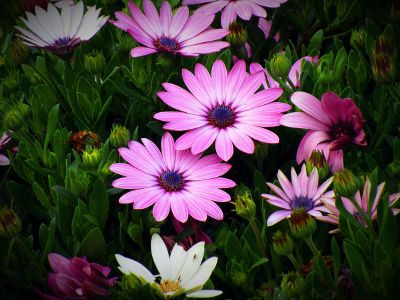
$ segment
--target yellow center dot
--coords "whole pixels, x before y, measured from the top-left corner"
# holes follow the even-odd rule
[[[179,283],[177,281],[167,280],[162,280],[160,283],[161,290],[165,293],[170,292],[174,292],[180,288]]]

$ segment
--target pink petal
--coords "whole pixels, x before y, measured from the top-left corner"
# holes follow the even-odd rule
[[[232,127],[227,129],[230,140],[232,141],[236,148],[237,148],[243,152],[246,153],[250,154],[254,153],[254,144],[250,137],[238,128],[237,128]]]
[[[267,14],[265,10],[265,9],[258,5],[250,1],[245,4],[251,9],[252,16],[253,15],[254,15],[258,17],[264,18],[268,15]]]
[[[124,194],[124,195],[119,198],[119,203],[122,204],[126,204],[133,203],[140,200],[145,200],[150,199],[154,197],[159,198],[161,198],[164,193],[164,190],[158,186],[152,186],[154,187],[145,188],[141,189],[133,190]]]
[[[235,4],[236,12],[241,19],[246,20],[250,20],[250,19],[252,15],[252,11],[248,3],[241,1],[236,1]]]
[[[157,94],[163,101],[165,103],[175,109],[188,113],[200,115],[204,115],[206,108],[195,98],[186,91],[185,93],[165,92],[158,92]]]
[[[141,139],[141,140],[145,147],[148,152],[153,159],[158,165],[160,169],[164,170],[167,168],[165,163],[164,163],[162,155],[159,149],[151,140],[144,138]]]
[[[229,34],[229,30],[223,29],[212,29],[205,31],[190,39],[189,39],[182,43],[182,46],[186,47],[187,46],[209,42],[221,39],[222,38]]]
[[[200,54],[207,54],[220,51],[220,50],[224,48],[229,47],[229,43],[227,42],[220,41],[216,41],[214,42],[210,42],[189,46],[181,47],[183,48],[177,52],[181,53],[182,55],[191,56],[196,56]]]
[[[196,13],[213,14],[213,15],[220,11],[229,3],[228,0],[219,0],[221,1],[210,0],[209,2],[213,1],[214,2],[205,5],[196,10],[195,14]],[[185,0],[185,2],[186,4],[186,1],[190,1],[189,0]],[[199,2],[197,3],[201,3],[203,2]]]
[[[319,178],[318,171],[316,168],[314,168],[311,173],[308,181],[307,190],[307,197],[311,200],[314,196],[317,190],[318,186],[318,182]]]
[[[154,49],[153,40],[153,38],[143,31],[138,27],[129,27],[127,30],[128,33],[138,42],[144,45],[148,48]]]
[[[218,155],[220,157],[225,161],[228,161],[233,155],[233,151],[234,153],[232,142],[229,137],[228,132],[226,129],[221,129],[218,134],[216,138],[215,148]]]
[[[230,195],[224,191],[221,190],[216,188],[210,188],[209,186],[206,190],[201,184],[201,180],[200,182],[190,182],[186,185],[187,187],[188,192],[189,192],[194,195],[210,200],[218,202],[229,202],[231,199]]]
[[[291,169],[291,180],[293,188],[294,193],[296,197],[299,197],[301,194],[301,188],[300,183],[298,179],[298,177],[293,167]]]
[[[330,139],[329,135],[325,132],[321,131],[308,131],[301,141],[299,145],[296,157],[296,160],[298,164],[307,159],[311,156],[312,151],[316,149],[319,144],[325,141]]]
[[[205,200],[201,202],[202,206],[205,210],[208,215],[213,218],[217,220],[222,220],[223,218],[223,213],[219,206],[212,201],[206,200]]]
[[[223,61],[222,60],[218,60],[213,64],[211,72],[211,77],[213,81],[218,104],[222,104],[225,99],[225,91],[227,79],[227,70],[225,65]]]
[[[158,180],[154,177],[145,173],[142,174],[148,175],[141,178],[141,177],[134,176],[136,177],[127,177],[119,178],[113,181],[112,186],[116,188],[125,189],[138,189],[150,187],[158,185]]]
[[[195,197],[190,194],[191,193],[187,193],[184,195],[188,210],[188,213],[195,219],[203,222],[207,220],[207,214],[205,210],[202,206],[202,203],[193,199]]]
[[[187,6],[182,6],[178,8],[178,9],[175,13],[172,20],[170,28],[170,36],[174,38],[178,36],[184,27],[189,17],[189,10]]]
[[[138,152],[125,148],[119,148],[118,151],[122,158],[125,160],[134,167],[149,174],[153,175],[157,175],[159,174],[159,170],[158,165],[156,168],[154,162],[148,153],[147,154],[142,151]],[[143,146],[136,142],[134,142],[141,146]],[[140,146],[136,148],[140,149]]]
[[[229,3],[222,12],[221,17],[221,24],[222,28],[229,28],[230,23],[236,20],[236,11],[234,3]]]
[[[177,37],[177,38],[179,42],[183,42],[195,37],[195,36],[199,34],[205,30],[210,26],[213,21],[215,16],[213,15],[198,14],[194,14],[188,18],[187,22],[182,30]]]
[[[249,100],[254,94],[262,84],[264,77],[264,75],[260,72],[249,75],[245,80],[232,103],[234,107],[237,107],[243,104]]]
[[[305,56],[296,61],[292,66],[288,75],[290,81],[297,87],[301,86],[300,85],[300,81],[301,71],[302,64],[304,60],[311,62],[312,62],[312,57],[310,56]]]
[[[219,177],[220,178],[216,178],[201,180],[201,185],[205,187],[218,188],[231,188],[237,185],[236,184],[236,183],[230,179]]]
[[[280,126],[280,125],[279,121],[282,115],[281,113],[277,113],[265,112],[261,111],[257,108],[255,108],[255,109],[243,112],[239,114],[238,115],[236,121],[240,122],[240,123],[252,126],[263,127],[275,127]]]
[[[213,88],[209,88],[213,86],[213,85],[211,77],[208,71],[203,65],[198,63],[195,67],[195,75],[200,84],[200,89],[201,87],[202,91],[196,91],[196,93],[195,94],[195,90],[188,86],[188,87],[191,91],[199,100],[204,98],[205,103],[207,98],[209,100],[208,104],[206,104],[207,107],[211,107],[209,105],[215,106],[217,103],[215,92]],[[208,95],[208,98],[205,96]]]
[[[197,141],[197,137],[201,134],[202,135],[207,133],[211,127],[212,126],[205,126],[203,127],[194,129],[185,133],[176,140],[175,145],[176,150],[182,150],[186,149],[191,148],[196,141]]]
[[[264,198],[266,198],[268,203],[269,203],[272,205],[282,208],[290,210],[291,208],[288,202],[287,202],[280,198],[273,195],[267,194],[262,194],[261,196]]]
[[[310,115],[314,118],[327,125],[331,124],[330,123],[329,117],[323,109],[322,109],[320,101],[312,95],[304,92],[294,92],[291,97],[291,101],[298,107],[306,113]]]
[[[284,193],[282,189],[281,189],[275,185],[267,182],[268,187],[283,200],[289,203],[291,201],[288,196]]]
[[[283,93],[283,89],[279,88],[268,88],[270,89],[263,90],[253,95],[249,98],[248,97],[248,101],[241,103],[241,105],[235,110],[239,112],[252,109],[257,107],[266,105],[274,101],[279,98],[282,94]],[[278,104],[284,109],[279,111],[285,111],[290,110],[291,106],[285,103],[279,103],[281,102],[275,104]]]
[[[267,226],[271,226],[274,225],[282,220],[286,218],[289,218],[291,214],[291,210],[280,210],[276,212],[275,212],[268,217],[267,222]]]
[[[274,144],[279,143],[279,138],[276,134],[269,130],[262,128],[254,126],[252,126],[244,124],[235,124],[235,127],[239,129],[245,133],[245,134],[254,139],[261,142],[265,143]]]
[[[325,182],[319,186],[312,199],[315,200],[319,199],[321,196],[328,188],[332,182],[333,181],[333,177],[332,177],[328,179]]]
[[[133,57],[139,57],[144,56],[155,53],[158,51],[155,49],[144,47],[139,46],[134,48],[130,51],[130,55]]]
[[[163,2],[160,9],[160,21],[163,29],[163,33],[167,36],[170,36],[170,30],[171,24],[173,17],[172,10],[170,5],[168,1],[163,1]]]
[[[223,175],[231,169],[231,164],[220,163],[218,164],[210,165],[210,166],[200,169],[195,169],[193,168],[185,173],[184,175],[187,180],[199,180],[215,178]]]
[[[130,1],[128,1],[128,6],[131,14],[134,20],[140,27],[140,28],[154,38],[158,38],[159,36],[158,28],[155,28],[153,24],[151,22],[140,10],[137,6],[137,5]]]
[[[210,147],[214,142],[218,134],[219,130],[219,129],[209,126],[205,126],[194,130],[198,130],[198,137],[194,136],[195,141],[194,139],[191,149],[193,154],[197,154],[204,151]]]
[[[197,161],[196,163],[192,165],[189,171],[203,168],[207,167],[211,165],[218,164],[222,161],[220,157],[219,156],[215,154],[211,154],[203,157],[198,160]]]
[[[174,169],[175,159],[175,149],[174,140],[171,134],[167,132],[163,135],[161,142],[161,150],[164,161],[167,166],[168,170],[170,170],[170,171]]]
[[[207,94],[207,90],[201,80],[200,80],[194,75],[189,71],[183,68],[182,73],[182,78],[185,84],[193,95],[197,98],[197,101],[203,104],[203,109],[205,110],[210,109],[211,100],[208,93]],[[201,72],[203,72],[203,70],[200,71],[199,69],[202,69],[203,66],[197,63],[196,68],[196,73]],[[206,70],[204,71],[208,74]]]
[[[328,163],[333,173],[337,172],[343,169],[344,169],[343,152],[343,150],[339,150],[335,151],[331,151],[329,152]]]
[[[240,89],[245,79],[247,74],[246,71],[246,64],[244,60],[239,60],[231,69],[227,78],[226,89],[225,93],[226,97],[226,99],[234,99],[234,98]]]
[[[168,123],[163,126],[164,130],[170,130],[179,131],[190,130],[198,128],[208,124],[208,121],[191,119],[187,119],[189,120],[183,120],[175,121]]]
[[[329,131],[329,127],[328,126],[307,114],[303,112],[295,112],[284,115],[280,120],[280,123],[285,126],[295,128],[299,128],[313,130],[319,130],[327,132]]]
[[[170,211],[170,200],[171,196],[170,193],[165,193],[163,197],[162,197],[154,204],[152,213],[156,221],[160,222],[164,220],[168,215]]]
[[[288,195],[289,199],[293,200],[296,198],[292,184],[287,178],[281,170],[278,170],[277,177],[280,184],[284,192]]]
[[[188,209],[185,202],[180,193],[171,193],[171,200],[170,200],[172,212],[175,218],[182,223],[186,222],[188,218]]]
[[[148,0],[143,0],[143,6],[144,12],[147,17],[149,21],[154,27],[155,30],[160,30],[161,26],[160,19],[158,12],[155,6],[152,1]]]

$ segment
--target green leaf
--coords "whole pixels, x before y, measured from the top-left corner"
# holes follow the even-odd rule
[[[322,46],[323,38],[324,34],[322,29],[316,31],[311,38],[309,42],[309,43],[308,47],[309,51],[314,50],[312,49],[320,50]]]
[[[86,235],[81,244],[79,250],[79,254],[87,256],[89,260],[100,262],[104,261],[105,255],[105,240],[103,235],[100,229],[98,228],[94,228]]]
[[[230,259],[234,259],[235,258],[239,261],[241,257],[241,244],[239,240],[234,233],[230,231],[227,236],[226,241],[225,248],[225,252],[226,256]]]
[[[90,215],[96,218],[98,222],[100,229],[103,229],[108,215],[109,205],[109,201],[106,187],[104,183],[100,178],[94,184],[89,204],[89,211]]]
[[[32,187],[36,197],[43,206],[48,210],[52,210],[53,206],[49,198],[46,193],[43,189],[37,182],[33,182],[32,185]]]
[[[259,258],[249,269],[248,272],[250,272],[254,269],[268,262],[269,261],[267,257],[261,257],[263,258]]]
[[[46,150],[51,139],[53,139],[54,133],[58,122],[59,116],[58,118],[59,108],[59,104],[56,104],[51,110],[48,117],[46,135],[44,145],[44,150]]]

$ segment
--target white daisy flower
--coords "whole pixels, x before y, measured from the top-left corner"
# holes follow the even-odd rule
[[[101,9],[96,9],[96,6],[88,7],[87,11],[84,15],[84,7],[81,1],[75,5],[69,5],[66,0],[60,12],[53,4],[49,3],[47,11],[39,6],[35,6],[35,15],[29,12],[26,12],[27,19],[21,18],[27,27],[27,29],[16,27],[22,34],[21,36],[24,40],[25,44],[32,47],[48,49],[56,54],[61,55],[69,53],[82,41],[87,41],[104,25],[108,18],[107,16],[99,16]]]
[[[218,257],[213,257],[208,259],[201,264],[204,253],[204,242],[200,242],[194,245],[187,251],[177,244],[173,248],[170,256],[165,244],[162,239],[158,234],[153,234],[151,242],[151,251],[154,262],[160,274],[155,276],[145,267],[141,264],[133,260],[117,254],[115,256],[119,264],[120,271],[126,275],[133,274],[145,282],[150,283],[153,288],[166,299],[175,297],[186,293],[186,297],[191,298],[210,298],[222,294],[222,291],[216,290],[201,290],[211,275],[217,263]]]

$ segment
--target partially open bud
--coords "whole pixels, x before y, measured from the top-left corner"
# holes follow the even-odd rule
[[[7,238],[11,238],[15,236],[20,232],[21,226],[21,222],[19,217],[11,210],[6,206],[4,206],[0,211],[0,235]]]
[[[242,47],[246,43],[248,35],[246,30],[239,23],[235,21],[234,21],[229,25],[229,29],[230,33],[229,33],[226,38],[232,47]]]
[[[256,207],[254,202],[252,198],[251,191],[245,185],[241,184],[238,188],[236,192],[235,209],[237,214],[243,218],[247,220],[251,220],[254,218],[256,211]]]
[[[352,47],[361,50],[363,50],[365,47],[366,32],[364,28],[362,27],[360,27],[352,31],[351,37],[350,39],[350,43]]]
[[[85,70],[92,74],[97,75],[102,73],[106,65],[105,57],[104,57],[103,53],[97,50],[94,50],[90,53],[85,55],[84,60],[84,66]]]
[[[30,115],[30,108],[27,104],[21,103],[16,104],[18,105],[13,106],[10,110],[5,113],[3,120],[3,125],[7,130],[12,131],[16,131],[23,127]]]
[[[69,140],[75,150],[80,154],[81,154],[86,146],[97,147],[99,146],[100,142],[99,136],[95,133],[87,130],[82,130],[72,134]]]
[[[87,169],[91,170],[95,170],[99,166],[101,159],[101,153],[100,149],[94,148],[88,148],[83,152],[82,157],[83,164]]]
[[[110,136],[110,142],[113,147],[117,148],[122,147],[127,145],[130,139],[130,134],[129,130],[125,127],[117,124],[113,126]]]
[[[12,89],[16,88],[18,85],[20,81],[20,75],[18,70],[17,70],[9,73],[3,80],[4,85],[8,87],[6,88]]]
[[[344,169],[334,174],[333,183],[335,191],[339,196],[352,197],[353,197],[356,192],[362,187],[362,183],[360,179],[355,176],[351,171],[347,169]]]
[[[305,282],[303,278],[299,273],[295,272],[290,272],[290,273],[283,275],[283,277],[281,283],[281,289],[284,294],[288,299],[297,298],[302,292],[305,286]]]
[[[308,174],[310,174],[315,167],[318,170],[319,180],[323,180],[327,178],[329,173],[329,167],[327,162],[322,152],[321,152],[317,150],[313,150],[311,155],[306,161],[306,169]]]
[[[298,239],[306,239],[312,236],[316,229],[316,223],[313,217],[310,216],[304,209],[305,208],[299,208],[301,209],[296,209],[292,211],[291,217],[289,220],[289,225],[293,236]]]
[[[12,59],[18,64],[23,62],[29,57],[30,53],[29,47],[23,43],[22,43],[21,39],[17,38],[12,41],[10,45],[9,52]]]
[[[288,75],[289,71],[291,67],[291,63],[289,59],[283,54],[275,54],[271,60],[270,63],[270,70],[272,75],[276,77],[281,77],[286,78]]]
[[[293,242],[289,235],[286,232],[284,233],[278,230],[273,236],[272,239],[273,248],[275,252],[279,255],[289,255],[293,250]]]
[[[234,285],[239,286],[237,287],[241,287],[246,284],[247,284],[247,276],[245,272],[243,271],[234,271],[232,275],[231,274],[231,279]]]

